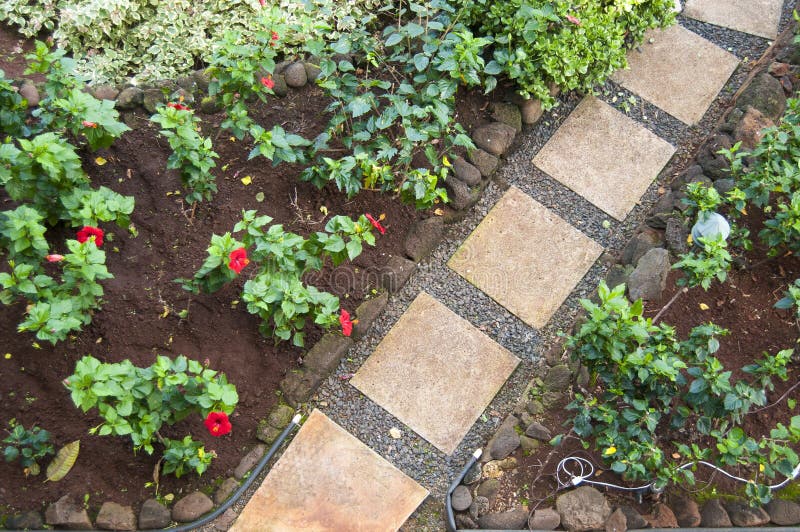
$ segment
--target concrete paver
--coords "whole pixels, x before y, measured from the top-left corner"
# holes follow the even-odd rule
[[[318,410],[314,409],[279,460],[273,467],[230,530],[234,532],[302,531],[396,531],[429,494],[426,490],[328,418]]]
[[[572,113],[535,157],[533,161],[536,166],[618,220],[622,220],[639,201],[643,194],[672,156],[675,150],[673,146],[630,118],[594,97],[588,95]]]
[[[537,328],[543,327],[603,251],[600,245],[517,188],[511,187],[451,258],[447,265],[467,280],[528,324]]]
[[[700,120],[734,71],[739,62],[736,57],[705,39],[679,25],[675,25],[663,30],[650,30],[646,35],[644,43],[638,48],[630,51],[627,56],[630,68],[617,71],[612,77],[613,80],[687,124],[695,124]]]
[[[687,0],[684,11],[685,16],[705,22],[766,38],[773,39],[777,36],[783,2],[783,0]]]
[[[518,359],[468,322],[426,293],[420,293],[351,380],[351,384],[440,450],[446,454],[451,454],[518,364]]]

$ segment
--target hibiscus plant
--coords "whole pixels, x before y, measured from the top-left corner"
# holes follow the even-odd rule
[[[207,259],[191,279],[178,279],[185,289],[194,293],[215,291],[234,279],[251,263],[255,263],[255,272],[244,286],[242,298],[249,312],[257,315],[263,320],[260,329],[265,336],[272,336],[278,341],[291,339],[296,346],[304,346],[304,327],[308,320],[326,329],[341,324],[345,333],[352,331],[348,314],[340,313],[339,299],[334,295],[307,284],[303,280],[305,273],[320,270],[328,260],[335,266],[360,255],[364,244],[375,245],[375,238],[371,230],[385,231],[379,220],[369,215],[362,215],[356,220],[343,216],[334,216],[327,223],[323,231],[313,233],[307,238],[284,230],[281,224],[269,225],[272,220],[269,216],[258,216],[254,210],[243,211],[243,219],[235,225],[233,233],[240,234],[237,239],[232,233],[212,236]]]
[[[85,144],[92,150],[108,146],[129,128],[120,122],[112,102],[99,100],[83,92],[83,82],[72,75],[72,60],[64,56],[63,51],[52,51],[43,43],[37,43],[35,52],[28,56],[30,66],[27,73],[46,73],[45,96],[22,129],[16,119],[0,119],[0,132],[8,135],[0,144],[0,185],[17,208],[0,211],[0,253],[7,265],[0,274],[0,303],[10,305],[18,301],[26,301],[26,312],[17,330],[34,332],[38,339],[57,343],[90,322],[93,311],[100,307],[103,290],[100,281],[113,277],[105,267],[106,255],[102,249],[104,232],[99,226],[101,222],[116,222],[121,228],[129,228],[135,199],[117,193],[106,187],[93,188],[81,164],[78,145]],[[62,250],[52,250],[46,236],[47,228],[62,225],[76,229],[76,239],[67,239]],[[10,117],[16,112],[16,100],[7,96],[0,97],[0,115]]]
[[[163,473],[173,473],[179,477],[188,469],[202,474],[216,455],[213,451],[205,451],[203,444],[187,436],[180,440],[169,439],[160,433],[162,426],[171,425],[193,416],[198,419],[205,418],[204,424],[212,436],[220,437],[231,432],[232,427],[228,419],[239,400],[235,385],[228,383],[224,375],[182,355],[173,359],[158,355],[154,364],[146,368],[134,366],[128,359],[118,363],[104,363],[88,354],[76,364],[75,373],[65,380],[64,384],[70,391],[73,403],[84,412],[96,408],[103,422],[90,430],[90,434],[130,436],[135,451],[143,450],[152,455],[157,441],[165,450],[162,460]]]

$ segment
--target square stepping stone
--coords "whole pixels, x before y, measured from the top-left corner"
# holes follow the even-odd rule
[[[412,303],[351,380],[351,384],[422,437],[446,454],[450,455],[517,366],[520,360],[424,291]]]
[[[511,187],[451,258],[447,264],[468,281],[532,327],[543,328],[602,252],[603,247],[517,188]]]
[[[615,72],[612,79],[690,126],[700,120],[740,62],[735,56],[680,25],[675,25],[663,30],[651,30],[647,32],[644,43],[639,48],[631,50],[627,55],[629,68]]]
[[[675,150],[673,146],[614,108],[592,96],[588,96],[583,100],[535,157],[533,161],[536,166],[618,220],[622,220],[639,201],[641,197],[672,156]]]
[[[428,495],[428,491],[407,476],[319,411],[314,410],[248,503],[230,530],[236,532],[288,531],[397,530]]]
[[[782,8],[784,0],[687,0],[684,11],[685,16],[701,21],[770,39],[777,37]]]

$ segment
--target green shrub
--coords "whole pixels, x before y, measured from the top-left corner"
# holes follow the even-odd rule
[[[157,440],[165,447],[163,471],[180,477],[188,468],[203,474],[214,456],[214,452],[206,452],[202,444],[187,436],[182,440],[165,439],[159,432],[162,426],[174,424],[193,415],[205,417],[207,428],[212,414],[226,419],[233,411],[239,399],[235,386],[228,383],[224,374],[219,373],[183,356],[173,359],[158,355],[154,364],[147,368],[137,367],[127,360],[117,363],[103,363],[88,354],[77,362],[74,374],[64,381],[70,391],[72,402],[84,412],[96,408],[103,422],[90,430],[90,434],[130,436],[135,451],[143,450],[152,455]],[[229,422],[224,430],[215,432],[209,428],[212,435],[221,436],[230,431]]]
[[[0,22],[7,22],[17,27],[22,34],[32,38],[44,30],[52,33],[57,45],[76,57],[78,72],[94,83],[122,82],[131,77],[140,82],[171,78],[185,74],[201,61],[208,61],[218,40],[226,30],[250,31],[257,16],[266,11],[277,21],[296,25],[304,30],[290,40],[283,41],[289,51],[307,39],[326,34],[336,39],[339,32],[355,26],[363,14],[376,8],[380,2],[373,0],[357,0],[353,2],[340,2],[336,0],[270,0],[263,9],[257,0],[214,0],[203,2],[176,0],[165,2],[149,0],[6,0],[0,3]]]
[[[234,228],[234,233],[240,233],[240,241],[230,233],[212,236],[207,259],[191,279],[178,279],[184,289],[196,293],[214,292],[237,277],[243,268],[252,262],[257,271],[244,285],[242,299],[247,305],[247,311],[263,319],[259,330],[265,336],[285,341],[291,340],[296,346],[304,346],[304,326],[310,321],[327,329],[341,322],[339,314],[339,299],[333,295],[306,284],[303,279],[307,273],[320,270],[329,260],[335,267],[346,260],[352,261],[362,253],[363,244],[374,245],[375,240],[370,227],[380,225],[377,220],[373,223],[363,214],[357,221],[344,216],[331,217],[323,231],[315,232],[307,238],[284,230],[280,224],[268,225],[272,220],[269,216],[256,216],[256,211],[243,211],[243,218]]]
[[[55,452],[50,442],[50,433],[36,426],[26,429],[12,420],[8,423],[11,428],[8,436],[1,441],[6,445],[3,451],[3,457],[6,462],[12,462],[19,460],[20,464],[25,470],[26,475],[37,475],[40,471],[39,460]]]
[[[118,118],[112,102],[102,101],[80,91],[82,82],[73,76],[72,61],[61,51],[52,51],[43,43],[37,41],[35,52],[29,55],[29,72],[46,73],[45,96],[34,114],[36,120],[22,128],[15,120],[20,101],[5,93],[0,81],[0,113],[4,126],[17,130],[22,135],[6,138],[0,146],[0,184],[10,198],[19,204],[14,210],[0,211],[0,254],[7,256],[8,270],[0,272],[0,302],[9,306],[18,300],[27,302],[26,314],[17,330],[34,332],[39,340],[61,341],[91,321],[92,312],[100,306],[103,289],[99,282],[112,277],[105,265],[106,254],[100,249],[103,233],[97,224],[114,221],[121,227],[128,227],[135,200],[104,187],[91,188],[76,148],[66,137],[86,142],[90,149],[106,147],[128,129]],[[83,227],[74,238],[66,241],[67,253],[51,253],[45,235],[47,228],[63,222],[72,227]],[[53,275],[51,268],[60,268],[60,276]],[[45,262],[57,264],[47,268]]]
[[[741,142],[729,149],[720,151],[729,161],[731,175],[735,180],[736,188],[727,194],[726,201],[731,206],[730,215],[736,219],[747,213],[747,208],[751,205],[762,209],[766,215],[763,228],[757,236],[767,246],[770,257],[789,252],[800,255],[800,128],[800,99],[788,99],[786,112],[777,126],[766,129],[758,145],[750,152],[741,150]],[[744,247],[750,248],[749,233],[740,231],[738,237]]]
[[[649,318],[644,318],[641,299],[632,304],[624,297],[625,285],[610,289],[602,282],[598,289],[599,303],[582,300],[588,319],[566,343],[571,355],[585,365],[598,386],[586,394],[577,394],[568,408],[576,412],[573,422],[574,430],[586,443],[600,452],[612,470],[631,480],[654,480],[658,488],[672,480],[694,481],[692,469],[679,468],[680,463],[666,451],[674,432],[688,428],[716,442],[716,447],[702,449],[696,443],[676,444],[681,460],[707,460],[722,466],[740,466],[751,475],[746,491],[752,499],[767,502],[771,496],[764,483],[778,474],[789,476],[800,461],[791,447],[800,441],[800,416],[793,416],[789,427],[778,423],[768,436],[758,440],[744,434],[739,425],[753,407],[766,405],[766,391],[773,389],[773,377],[786,381],[793,350],[785,350],[773,355],[765,354],[761,360],[742,369],[750,378],[732,382],[731,374],[713,354],[719,349],[719,337],[729,332],[712,324],[694,327],[685,341],[678,340],[674,327],[661,323],[655,326]]]
[[[464,9],[464,22],[480,35],[491,38],[494,43],[492,53],[493,62],[507,77],[518,83],[521,94],[540,99],[546,108],[555,102],[550,93],[551,84],[566,90],[578,89],[586,91],[603,82],[616,70],[626,66],[625,55],[629,46],[638,42],[648,28],[666,26],[674,21],[673,0],[547,0],[511,0],[500,2],[489,0],[456,0],[454,5]]]

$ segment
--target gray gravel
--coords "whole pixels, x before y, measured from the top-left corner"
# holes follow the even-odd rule
[[[323,383],[308,407],[317,408],[429,490],[432,497],[413,517],[416,529],[440,529],[443,500],[447,487],[474,450],[482,446],[516,403],[530,379],[536,376],[542,354],[555,338],[558,331],[570,327],[579,309],[579,299],[590,295],[607,271],[607,261],[602,259],[595,264],[544,329],[538,331],[528,326],[447,267],[446,262],[502,195],[508,184],[517,186],[605,247],[607,259],[621,251],[659,195],[659,190],[685,167],[705,136],[713,129],[730,102],[731,97],[749,74],[755,59],[759,58],[771,43],[766,40],[680,17],[678,22],[747,61],[742,63],[702,121],[697,125],[689,127],[610,81],[597,89],[596,95],[676,146],[676,155],[625,220],[618,222],[533,166],[532,159],[581,99],[578,94],[561,95],[559,106],[545,114],[538,124],[518,137],[515,149],[480,201],[461,222],[448,226],[445,240],[419,268],[406,286],[391,298],[387,309],[374,325],[369,335],[357,343],[333,375]],[[523,361],[452,455],[446,456],[347,383],[350,376],[356,372],[420,291],[428,292],[516,355]],[[781,31],[791,22],[791,1],[784,4]],[[395,441],[387,434],[395,426],[403,431],[403,438]],[[235,507],[239,510],[245,505],[241,500]]]

